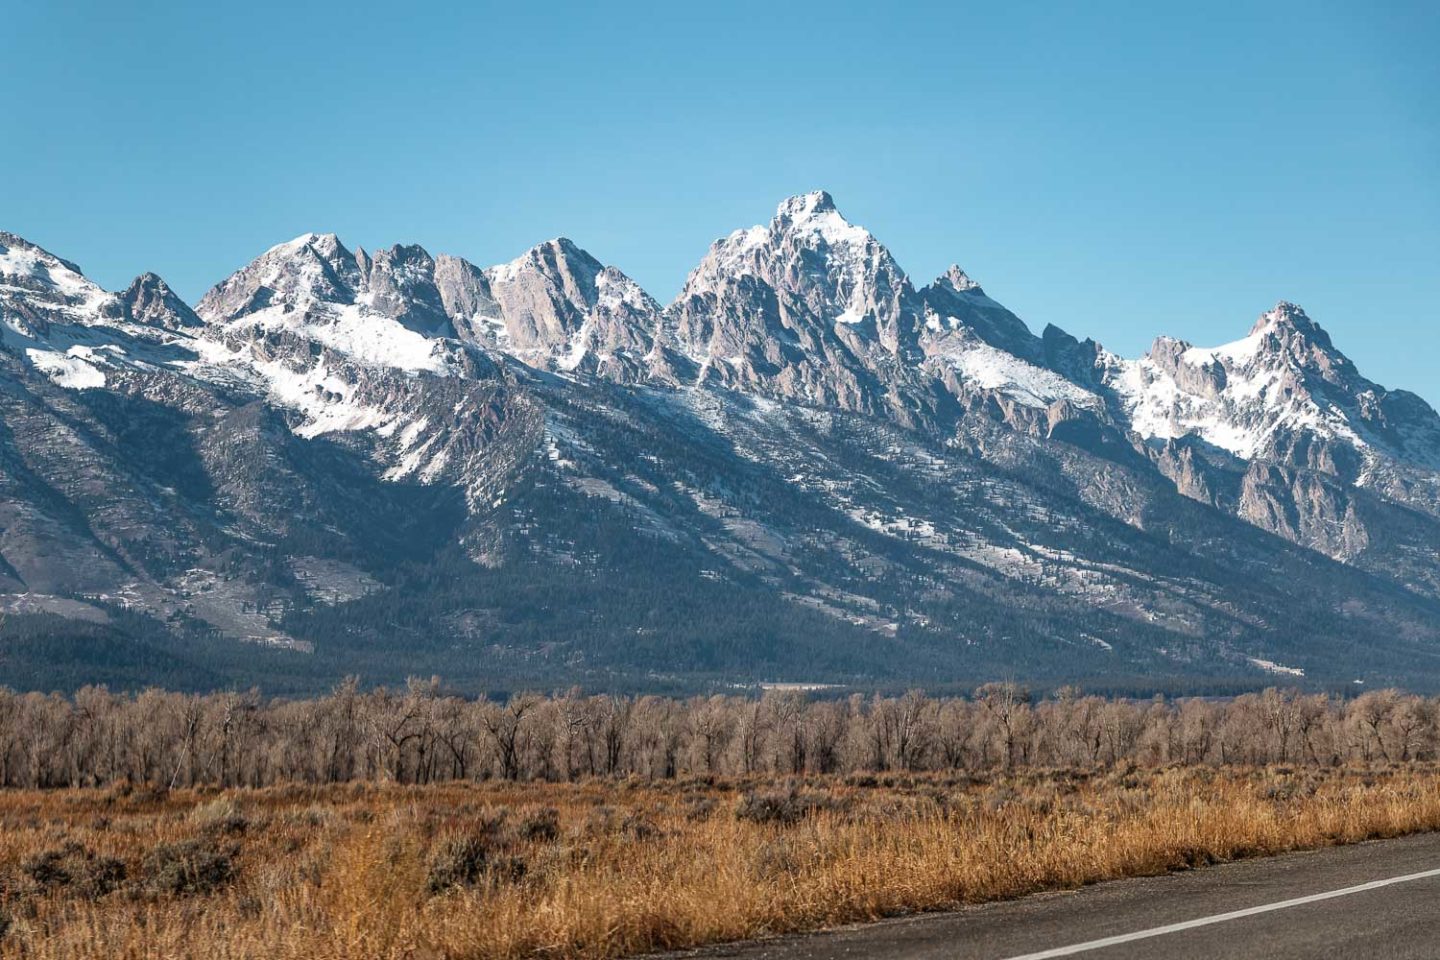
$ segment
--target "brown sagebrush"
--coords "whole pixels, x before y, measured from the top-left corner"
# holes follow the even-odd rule
[[[529,867],[523,858],[503,852],[506,845],[494,833],[481,831],[449,837],[443,840],[431,857],[426,876],[427,889],[432,895],[442,893],[453,888],[475,886],[485,883],[514,883],[524,878]]]
[[[558,838],[560,832],[559,823],[559,811],[552,807],[544,807],[530,812],[521,819],[517,827],[519,835],[524,839],[530,841],[552,841]]]
[[[143,886],[150,894],[184,896],[209,894],[229,884],[236,875],[235,848],[222,846],[212,838],[207,837],[157,845],[146,856],[143,862],[141,875]]]
[[[21,871],[41,893],[61,888],[73,888],[73,892],[82,897],[99,897],[114,891],[125,881],[127,871],[124,862],[114,857],[102,856],[80,844],[72,841],[60,848],[47,850],[25,860]]]
[[[830,795],[814,793],[804,793],[793,787],[786,790],[748,792],[741,797],[735,808],[735,819],[758,824],[792,825],[818,812],[842,810],[845,806],[844,802]]]

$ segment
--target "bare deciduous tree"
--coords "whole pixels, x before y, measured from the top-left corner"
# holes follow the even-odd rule
[[[1066,689],[1037,702],[1015,684],[986,684],[968,698],[933,699],[916,690],[899,697],[856,695],[840,700],[781,690],[754,697],[713,695],[682,700],[650,697],[519,694],[502,703],[446,695],[438,679],[412,680],[401,690],[362,690],[352,678],[317,700],[265,701],[254,691],[197,696],[150,689],[128,696],[89,686],[68,697],[0,690],[0,787],[72,787],[131,781],[166,787],[255,786],[284,782],[329,783],[372,778],[408,783],[472,779],[576,779],[589,776],[703,777],[1041,766],[1093,768],[1113,764],[1317,764],[1429,761],[1440,758],[1440,702],[1387,689],[1346,701],[1292,690],[1270,690],[1225,700],[1105,699]]]

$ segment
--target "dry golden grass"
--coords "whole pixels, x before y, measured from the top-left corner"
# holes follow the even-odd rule
[[[306,958],[601,958],[876,918],[1306,847],[1440,828],[1440,770],[1427,765],[1380,770],[1193,769],[999,775],[815,779],[791,783],[619,783],[283,788],[217,794],[92,791],[0,793],[0,935],[0,956],[35,958]]]

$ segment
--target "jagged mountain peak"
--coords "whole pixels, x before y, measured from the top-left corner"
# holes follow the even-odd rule
[[[427,261],[433,259],[427,250],[419,244],[407,244],[395,243],[386,251],[392,259],[401,260]]]
[[[1162,337],[1136,362],[1103,355],[1098,366],[1139,436],[1162,440],[1194,436],[1243,460],[1267,460],[1336,475],[1349,482],[1385,463],[1417,465],[1427,469],[1440,464],[1440,418],[1364,377],[1334,345],[1328,333],[1297,305],[1283,301],[1261,315],[1245,338],[1216,347],[1197,347],[1176,338]]]
[[[803,302],[812,322],[878,330],[895,349],[903,303],[915,296],[909,280],[889,252],[869,231],[846,220],[828,193],[817,191],[784,200],[768,225],[738,230],[716,242],[688,278],[680,299],[712,292],[745,277],[754,277],[779,294]]]
[[[351,253],[334,233],[306,233],[269,249],[207,292],[195,307],[196,313],[208,322],[223,322],[272,307],[302,310],[316,303],[351,304],[359,294],[369,262],[363,251]]]
[[[878,243],[869,231],[850,222],[839,210],[830,194],[822,190],[788,198],[780,204],[770,226],[771,235],[804,234],[822,241],[829,246],[868,245]]]
[[[934,286],[950,289],[957,293],[984,292],[979,283],[975,281],[961,268],[956,264],[951,264],[943,274],[934,281]]]
[[[433,273],[436,260],[425,247],[418,244],[404,244],[396,243],[387,248],[379,248],[368,253],[357,246],[354,256],[367,280],[377,264],[383,264],[390,268],[405,268],[426,273]]]
[[[1265,338],[1272,348],[1281,344],[1302,350],[1311,347],[1328,353],[1336,350],[1328,332],[1306,314],[1300,306],[1287,301],[1281,301],[1257,320],[1251,331],[1251,336]]]
[[[343,252],[348,252],[337,234],[333,232],[307,232],[271,249],[271,251],[284,250],[298,251],[307,248],[312,249],[323,256],[331,256]]]
[[[1178,365],[1214,371],[1229,371],[1232,377],[1240,371],[1289,371],[1292,376],[1302,379],[1316,377],[1332,383],[1357,382],[1361,379],[1349,359],[1335,347],[1329,334],[1297,305],[1282,301],[1259,317],[1246,337],[1217,347],[1200,347],[1183,340],[1164,336],[1157,338],[1147,357],[1171,369]]]
[[[661,310],[652,298],[620,270],[606,265],[568,238],[556,237],[536,245],[514,260],[482,271],[494,307],[488,336],[498,348],[536,366],[572,371],[583,369],[617,379],[633,379],[656,334]]]
[[[1261,315],[1252,326],[1251,333],[1258,333],[1270,328],[1282,326],[1304,331],[1320,330],[1319,326],[1309,317],[1301,306],[1289,301],[1281,300],[1272,308]]]
[[[269,248],[251,262],[250,266],[262,264],[270,265],[297,264],[312,261],[319,261],[333,265],[339,261],[353,265],[366,259],[364,250],[357,247],[355,251],[350,251],[336,233],[307,232]]]
[[[1175,359],[1196,349],[1194,344],[1187,340],[1166,334],[1159,334],[1153,340],[1145,355],[1147,358],[1173,363]],[[1192,360],[1198,365],[1208,365],[1213,359],[1213,351],[1197,350]],[[1217,352],[1225,348],[1215,348]]]
[[[0,271],[9,276],[23,269],[30,269],[36,261],[48,266],[56,265],[71,273],[83,276],[83,270],[75,263],[55,255],[40,245],[12,232],[0,230]]]
[[[1329,372],[1341,367],[1349,368],[1349,361],[1334,346],[1329,334],[1297,305],[1282,300],[1273,308],[1260,315],[1245,338],[1215,347],[1201,347],[1181,338],[1165,335],[1157,336],[1145,357],[1167,367],[1182,365],[1202,369],[1224,369],[1235,370],[1258,366],[1273,367],[1279,365],[1297,367],[1318,365]]]
[[[562,236],[553,238],[537,244],[518,257],[506,263],[489,268],[486,272],[493,282],[511,282],[524,271],[537,271],[563,282],[562,275],[567,274],[583,275],[592,278],[604,268],[600,261],[568,238]]]
[[[1073,361],[1057,367],[1048,360],[1044,344],[1019,317],[994,300],[958,266],[954,265],[919,293],[925,308],[923,348],[928,355],[943,358],[969,382],[989,387],[1018,381],[1047,382],[1051,389],[1020,392],[1028,404],[1044,405],[1056,398],[1079,399],[1077,388],[1083,380],[1067,385],[1057,381],[1075,379]],[[1006,357],[988,356],[973,347],[976,341],[1016,359],[1012,364]],[[998,378],[992,371],[1004,367],[1007,376]]]
[[[455,330],[441,289],[437,285],[436,260],[419,244],[396,244],[386,249],[376,250],[368,259],[358,249],[356,257],[362,275],[356,298],[412,330],[431,336],[455,336]]]
[[[815,191],[782,200],[769,224],[739,229],[714,242],[707,254],[688,277],[682,296],[703,292],[743,276],[756,276],[778,289],[794,284],[776,283],[778,273],[787,273],[796,282],[825,271],[827,267],[860,265],[887,270],[909,284],[891,255],[868,230],[848,222],[826,191]],[[797,257],[807,262],[795,264]]]
[[[585,367],[616,377],[622,360],[630,365],[626,377],[633,376],[655,333],[660,309],[650,297],[615,268],[608,268],[565,236],[541,242],[510,262],[482,269],[457,256],[431,254],[419,244],[398,244],[368,253],[358,247],[352,254],[335,234],[309,233],[272,248],[204,296],[198,314],[213,322],[258,320],[260,329],[296,326],[292,313],[307,323],[340,321],[370,329],[369,339],[392,336],[382,328],[390,321],[426,338],[456,338],[516,357],[531,366],[569,370]]]
[[[888,250],[866,230],[845,220],[828,193],[817,191],[783,200],[769,223],[735,231],[712,244],[671,307],[661,347],[694,366],[698,376],[816,403],[871,410],[897,402],[896,384],[912,372],[903,361],[918,361],[917,331],[921,307],[915,290]]]
[[[119,297],[127,316],[136,323],[173,329],[194,328],[203,325],[203,321],[168,285],[161,277],[152,272],[146,272],[137,277]]]
[[[780,203],[777,208],[776,217],[793,220],[801,220],[818,215],[838,213],[833,197],[826,190],[816,190],[807,193],[789,197]]]
[[[570,256],[582,256],[594,259],[589,253],[569,238],[564,236],[557,236],[536,245],[535,249],[552,249]]]
[[[336,234],[311,232],[271,248],[212,289],[200,301],[195,311],[209,322],[223,322],[238,319],[272,308],[305,312],[319,308],[363,306],[373,314],[393,320],[414,331],[429,336],[455,336],[455,329],[451,322],[443,291],[436,284],[436,260],[419,244],[397,244],[368,253],[359,246],[352,252]]]

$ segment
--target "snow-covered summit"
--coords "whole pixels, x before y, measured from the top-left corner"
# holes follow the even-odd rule
[[[1123,360],[1107,353],[1102,360],[1105,381],[1118,398],[1135,432],[1144,438],[1165,440],[1193,436],[1245,460],[1261,458],[1286,461],[1300,455],[1308,466],[1315,457],[1315,442],[1338,443],[1355,455],[1344,458],[1357,472],[1377,455],[1431,464],[1440,453],[1440,419],[1432,412],[1418,417],[1404,392],[1391,392],[1361,376],[1347,357],[1335,348],[1329,334],[1297,305],[1283,301],[1260,316],[1246,337],[1217,347],[1203,348],[1168,337],[1159,337],[1148,353],[1137,360]],[[1332,451],[1322,458],[1328,468],[1345,471]]]
[[[991,297],[960,268],[953,265],[920,294],[925,310],[920,344],[927,358],[926,367],[941,376],[955,376],[957,389],[991,391],[1029,408],[1047,408],[1058,401],[1067,401],[1079,408],[1097,410],[1103,405],[1099,397],[1048,361],[1044,344],[1021,319]]]
[[[43,323],[47,321],[90,323],[107,317],[118,318],[119,310],[115,296],[88,279],[77,265],[54,255],[43,248],[12,233],[0,231],[0,308],[4,308],[7,317],[17,322]]]
[[[852,328],[857,336],[877,340],[892,354],[900,352],[914,333],[906,324],[914,318],[914,289],[890,253],[869,231],[846,220],[827,192],[817,191],[784,200],[768,225],[739,230],[716,242],[688,279],[679,299],[716,295],[722,302],[736,282],[752,277],[782,297],[788,325],[842,326]]]
[[[716,242],[690,276],[671,312],[677,341],[705,375],[727,382],[756,384],[788,396],[867,409],[878,403],[918,411],[934,406],[937,383],[968,406],[986,394],[1026,407],[1045,409],[1059,400],[1097,411],[1104,405],[1087,386],[1072,379],[1067,366],[1050,365],[1043,341],[958,266],[952,266],[933,283],[918,292],[887,248],[866,229],[847,221],[828,192],[816,191],[784,200],[769,223],[736,231]]]
[[[807,234],[822,240],[831,247],[842,247],[849,244],[866,245],[875,241],[873,236],[866,230],[849,222],[839,211],[830,195],[824,191],[815,191],[810,193],[790,198],[782,202],[777,209],[774,223],[789,232]]]
[[[1216,347],[1203,348],[1166,336],[1158,337],[1151,353],[1178,351],[1187,363],[1197,366],[1215,363],[1232,366],[1247,366],[1257,362],[1302,364],[1317,358],[1327,360],[1329,365],[1345,364],[1349,361],[1336,351],[1328,333],[1296,304],[1282,301],[1258,318],[1245,338]]]
[[[312,339],[357,361],[411,370],[444,371],[447,367],[446,348],[431,337],[449,332],[443,303],[433,283],[434,262],[422,248],[397,246],[372,255],[348,249],[335,234],[308,233],[272,248],[210,290],[196,306],[197,314],[218,329],[214,336],[236,346],[267,331]]]
[[[839,214],[830,192],[823,190],[815,190],[807,193],[788,197],[777,206],[776,218],[789,218],[794,219],[810,217],[818,215]]]

